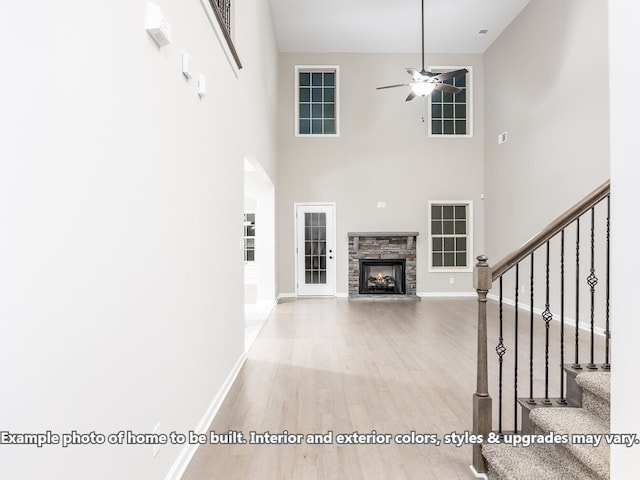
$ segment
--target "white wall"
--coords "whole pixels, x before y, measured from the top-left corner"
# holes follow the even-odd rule
[[[337,232],[337,292],[346,295],[348,271],[347,233],[351,231],[418,231],[418,293],[471,291],[471,274],[428,273],[427,209],[429,200],[470,200],[474,201],[475,225],[474,251],[483,252],[482,161],[484,136],[481,119],[483,115],[483,68],[481,55],[428,56],[426,65],[473,66],[474,138],[428,138],[426,106],[420,97],[411,102],[405,102],[408,91],[402,88],[377,91],[377,87],[411,80],[404,68],[409,66],[420,67],[420,55],[382,54],[280,54],[279,165],[279,293],[294,293],[294,241],[293,202],[336,202]],[[314,138],[294,137],[294,68],[296,64],[309,65],[340,65],[340,138]],[[386,201],[386,209],[377,209],[377,201]],[[448,282],[454,276],[454,285]]]
[[[243,352],[242,265],[243,156],[250,151],[275,177],[275,117],[276,51],[268,6],[256,0],[239,3],[235,14],[246,24],[235,32],[238,50],[246,67],[235,78],[199,1],[156,0],[172,26],[172,43],[159,50],[145,30],[145,1],[139,0],[104,2],[65,0],[57,2],[4,2],[0,10],[4,68],[0,79],[0,266],[0,364],[0,426],[7,431],[151,432],[158,421],[162,432],[194,430]],[[164,478],[182,448],[166,445],[154,459],[151,447],[15,447],[3,445],[0,449],[0,478],[132,479]],[[200,100],[194,81],[186,81],[180,70],[182,50],[191,53],[195,74],[206,74],[209,94]],[[260,110],[246,131],[248,113],[255,114],[256,104]]]
[[[612,392],[611,427],[613,432],[640,434],[640,415],[633,402],[637,397],[637,366],[638,340],[640,336],[640,307],[638,301],[636,274],[640,269],[640,261],[636,251],[640,228],[637,221],[627,221],[637,217],[636,210],[640,201],[638,155],[638,112],[640,108],[640,100],[629,87],[628,79],[640,77],[640,66],[634,60],[637,56],[637,47],[640,42],[640,5],[636,2],[621,2],[611,1],[609,5],[611,120],[612,244],[612,279],[613,283],[612,314],[613,323],[612,346]],[[611,453],[611,480],[621,480],[637,477],[637,448],[613,447]]]
[[[607,54],[607,2],[600,0],[533,0],[485,53],[485,186],[486,252],[491,262],[495,262],[530,238],[557,216],[609,178],[609,130]],[[508,142],[498,146],[498,134],[508,131]]]

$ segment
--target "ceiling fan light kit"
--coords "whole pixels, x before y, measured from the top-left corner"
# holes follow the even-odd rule
[[[426,96],[430,94],[434,90],[435,86],[433,83],[425,82],[416,82],[411,85],[411,89],[416,95],[421,96]]]
[[[460,75],[468,73],[468,69],[462,69],[438,74],[425,70],[424,35],[424,0],[422,0],[422,19],[421,23],[422,27],[422,43],[421,47],[422,53],[422,68],[420,72],[411,68],[406,68],[407,72],[412,76],[413,83],[407,84],[400,84],[378,87],[377,90],[405,86],[409,86],[411,91],[405,101],[409,101],[418,96],[426,97],[431,94],[434,90],[438,90],[453,93],[459,93],[463,89],[444,82]]]

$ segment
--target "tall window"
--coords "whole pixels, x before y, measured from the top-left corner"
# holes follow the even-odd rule
[[[251,261],[255,261],[255,213],[244,213],[244,258],[245,262]]]
[[[444,81],[444,83],[455,86],[463,90],[458,93],[445,92],[438,90],[434,90],[430,96],[430,128],[429,133],[433,136],[472,136],[471,107],[471,67],[438,67],[431,70],[437,73],[466,68],[469,72]]]
[[[430,253],[430,261],[429,270],[434,271],[472,271],[472,205],[470,201],[461,201],[459,202],[430,202],[429,211]]]
[[[296,66],[295,70],[296,80],[296,135],[303,136],[335,136],[339,135],[338,122],[338,66]]]

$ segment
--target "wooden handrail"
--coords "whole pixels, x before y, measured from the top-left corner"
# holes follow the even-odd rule
[[[521,261],[542,245],[552,238],[575,220],[609,195],[610,191],[610,180],[608,180],[557,218],[541,231],[517,249],[507,255],[492,267],[492,281],[496,280],[511,268]]]
[[[492,267],[488,264],[486,256],[481,255],[477,257],[478,262],[475,266],[473,284],[478,296],[477,351],[477,368],[476,391],[473,397],[473,433],[480,436],[485,440],[492,428],[492,400],[488,388],[487,329],[487,295],[494,281],[498,279],[505,273],[547,242],[553,237],[608,196],[610,192],[610,181],[607,181],[557,218],[545,228],[519,248],[513,251]],[[487,464],[482,452],[482,444],[474,444],[472,450],[473,454],[472,465],[474,471],[478,473],[485,473],[487,469]],[[592,326],[593,324],[593,295],[592,297]],[[547,286],[548,282],[548,262],[547,264]],[[592,231],[592,250],[593,248],[593,229]]]

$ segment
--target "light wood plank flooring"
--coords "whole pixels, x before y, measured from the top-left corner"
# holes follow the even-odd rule
[[[386,445],[337,445],[335,441],[337,433],[380,433],[399,434],[412,432],[443,435],[453,432],[463,433],[471,428],[472,395],[475,389],[476,301],[472,298],[424,299],[420,302],[350,302],[345,299],[305,299],[291,300],[277,305],[249,351],[248,359],[210,428],[214,432],[242,431],[247,438],[250,432],[334,433],[334,443],[324,445],[296,444],[286,445],[204,445],[199,448],[182,480],[245,479],[255,480],[412,479],[470,479],[471,446],[399,445],[392,441]],[[497,325],[493,320],[490,325],[490,358],[497,338]],[[543,330],[538,328],[536,343],[543,343]],[[505,327],[505,338],[513,338],[513,329]],[[554,352],[553,365],[560,365]],[[528,358],[521,352],[523,366]],[[553,325],[553,335],[557,336],[557,325]]]

